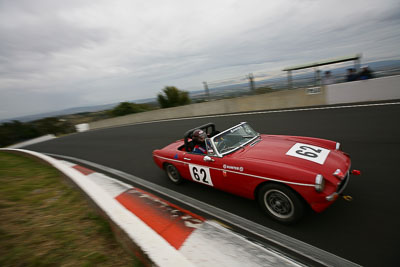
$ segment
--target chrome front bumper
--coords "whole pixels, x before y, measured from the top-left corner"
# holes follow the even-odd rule
[[[347,186],[350,178],[350,170],[349,170],[346,175],[344,179],[339,183],[337,191],[326,197],[326,200],[330,201],[334,201],[344,190]]]

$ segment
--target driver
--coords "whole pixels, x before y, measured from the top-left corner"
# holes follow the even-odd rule
[[[203,130],[199,129],[195,129],[197,130],[193,131],[192,137],[194,145],[193,152],[196,153],[202,154],[206,154],[206,149],[205,138],[207,137],[206,133]]]

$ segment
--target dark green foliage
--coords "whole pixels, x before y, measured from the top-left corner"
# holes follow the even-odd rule
[[[50,118],[46,118],[32,122],[32,123],[36,129],[40,132],[40,135],[52,134],[57,135],[69,133],[74,132],[74,127],[70,123],[65,120],[60,119],[55,117],[48,117]]]
[[[179,90],[175,87],[168,87],[168,86],[163,89],[164,94],[160,93],[157,96],[158,101],[161,107],[161,108],[165,108],[178,106],[190,104],[191,102],[190,98],[189,97],[188,92]]]
[[[121,102],[120,104],[110,111],[110,115],[114,117],[119,116],[123,116],[129,114],[147,111],[151,109],[148,105],[144,104],[138,104],[127,102]]]
[[[14,121],[10,122],[4,123],[0,126],[0,147],[6,146],[8,145],[40,136],[40,134],[38,130],[30,125],[22,123],[18,121]]]
[[[261,94],[268,93],[276,91],[275,90],[267,86],[263,87],[260,87],[256,89],[255,88],[255,93],[257,94]]]
[[[0,125],[0,147],[6,146],[21,142],[41,136],[49,134],[59,135],[75,132],[75,127],[68,122],[54,117],[46,118],[27,123],[23,123],[18,121],[7,122]]]

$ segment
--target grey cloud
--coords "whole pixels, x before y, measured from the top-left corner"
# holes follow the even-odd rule
[[[39,24],[35,25],[22,25],[15,29],[8,29],[0,26],[0,35],[3,39],[0,43],[0,64],[8,67],[2,70],[2,72],[7,71],[8,74],[15,73],[37,72],[46,67],[44,64],[52,59],[55,53],[64,53],[79,48],[90,48],[91,45],[96,45],[107,40],[108,33],[100,30],[80,28],[75,25],[69,24],[61,20],[53,20],[51,21],[43,21]]]
[[[382,56],[400,57],[397,47],[400,39],[398,1],[383,0],[379,2],[372,1],[253,1],[247,2],[183,1],[170,1],[166,3],[155,1],[106,1],[0,0],[0,107],[8,109],[7,114],[16,112],[10,103],[15,102],[15,106],[24,107],[23,102],[32,99],[26,106],[25,113],[36,112],[38,106],[52,110],[55,102],[61,107],[67,107],[141,98],[152,97],[167,84],[191,88],[201,85],[202,81],[241,79],[250,72],[280,71],[283,67],[317,60],[360,52],[370,59]],[[0,118],[10,116],[2,111]],[[66,101],[57,101],[57,96]]]
[[[30,114],[36,114],[49,111],[55,111],[63,109],[59,107],[65,107],[65,103],[74,103],[79,107],[79,97],[73,94],[65,93],[60,99],[60,95],[56,93],[38,93],[32,92],[28,93],[23,90],[13,89],[3,91],[0,103],[0,118],[9,118],[27,115]],[[28,114],[27,110],[31,111]],[[13,112],[9,113],[11,109]]]

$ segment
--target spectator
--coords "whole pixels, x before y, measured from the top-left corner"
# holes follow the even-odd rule
[[[324,76],[323,79],[323,85],[327,85],[335,83],[334,82],[334,81],[331,75],[331,72],[330,71],[326,71]]]
[[[373,78],[373,74],[371,70],[367,67],[369,66],[364,66],[362,69],[361,73],[359,75],[359,79],[362,80],[371,79]]]
[[[355,81],[357,80],[357,76],[356,72],[354,68],[351,68],[347,69],[347,74],[346,79],[348,82]]]

